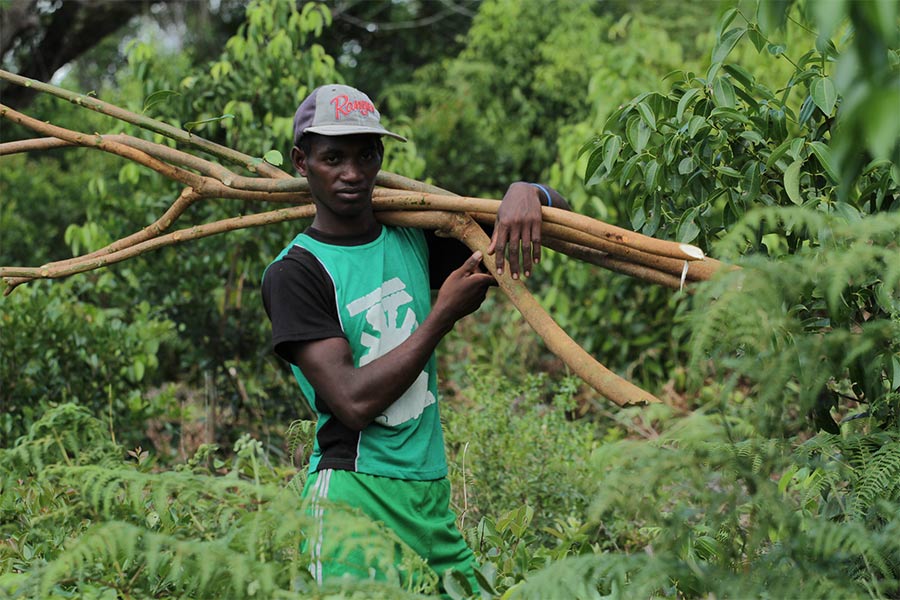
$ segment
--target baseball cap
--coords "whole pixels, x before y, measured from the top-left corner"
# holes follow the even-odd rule
[[[368,96],[362,92],[352,87],[338,84],[330,84],[316,88],[299,106],[294,117],[294,143],[296,144],[304,133],[314,133],[327,136],[338,136],[358,134],[369,134],[384,135],[406,142],[406,138],[395,133],[386,130],[380,123],[380,114]]]

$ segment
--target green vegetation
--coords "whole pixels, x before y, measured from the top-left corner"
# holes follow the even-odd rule
[[[286,155],[292,111],[309,89],[330,79],[375,86],[391,125],[415,143],[389,145],[387,169],[469,195],[501,195],[508,181],[545,180],[564,193],[578,211],[657,237],[691,242],[740,269],[677,294],[548,252],[529,285],[560,324],[603,363],[667,401],[661,406],[617,410],[567,374],[498,294],[464,323],[440,348],[448,450],[459,522],[478,558],[486,597],[525,598],[896,598],[900,593],[900,237],[900,43],[895,2],[740,2],[711,15],[710,4],[559,1],[550,20],[543,1],[461,3],[451,19],[434,6],[399,3],[391,10],[259,0],[244,7],[221,3],[220,49],[188,42],[183,51],[152,37],[152,16],[129,24],[130,44],[111,38],[73,62],[64,84],[194,132],[262,159]],[[294,492],[303,480],[311,423],[285,366],[271,355],[258,289],[261,270],[301,222],[207,238],[63,281],[29,283],[0,301],[0,596],[18,598],[400,598],[436,594],[442,582],[450,598],[478,597],[454,576],[439,583],[411,553],[397,583],[345,582],[318,590],[306,572],[301,542],[306,515]],[[154,174],[95,151],[61,149],[0,158],[0,265],[35,265],[94,249],[148,224],[173,200],[178,189]],[[104,132],[123,127],[100,115],[39,95],[25,112],[65,127]],[[387,556],[395,541],[348,514],[346,536],[375,556]],[[199,224],[245,210],[231,200],[194,206],[186,217]],[[354,32],[353,19],[396,25],[397,56],[385,37]],[[433,22],[442,28],[413,60],[417,28]],[[3,120],[0,143],[29,135]]]

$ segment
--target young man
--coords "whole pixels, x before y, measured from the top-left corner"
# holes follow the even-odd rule
[[[292,241],[267,268],[263,282],[263,303],[272,323],[274,352],[289,362],[302,391],[319,418],[304,497],[310,500],[319,528],[308,536],[312,571],[318,582],[347,573],[366,578],[372,570],[359,553],[323,552],[342,517],[334,503],[356,507],[374,521],[382,522],[422,557],[439,576],[452,567],[463,572],[476,590],[471,553],[455,525],[455,516],[449,508],[450,494],[439,410],[434,348],[458,320],[479,308],[495,279],[483,269],[481,252],[470,253],[462,244],[413,229],[382,226],[375,218],[371,197],[383,155],[382,135],[406,141],[383,128],[378,111],[364,93],[346,86],[328,85],[316,89],[299,105],[294,121],[293,165],[308,181],[317,211],[311,226]],[[540,256],[541,203],[565,204],[559,195],[539,185],[513,183],[503,200],[490,249],[500,267],[507,252],[511,276],[518,277],[520,245],[525,276]],[[432,307],[430,290],[440,286]]]

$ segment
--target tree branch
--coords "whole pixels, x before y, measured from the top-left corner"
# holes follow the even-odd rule
[[[177,149],[124,134],[105,135],[77,132],[42,122],[0,104],[0,115],[48,137],[0,144],[0,155],[70,146],[85,146],[110,153],[144,166],[186,186],[169,208],[155,222],[92,253],[36,267],[0,267],[0,276],[8,283],[7,295],[17,286],[33,279],[63,277],[111,265],[166,246],[234,230],[311,217],[315,214],[306,179],[290,176],[280,169],[173,127],[86,96],[0,71],[0,79],[35,88],[189,145],[258,173],[259,177],[243,177],[220,165]],[[726,265],[705,257],[699,248],[649,237],[560,209],[543,207],[542,237],[547,246],[593,264],[676,289],[688,281],[707,279]],[[380,172],[373,200],[378,220],[410,227],[438,229],[486,255],[489,239],[477,222],[494,223],[500,201],[456,196],[451,192],[394,174]],[[655,402],[660,400],[607,370],[572,340],[541,307],[521,281],[513,280],[508,272],[499,277],[493,260],[483,261],[531,327],[573,371],[603,395],[619,405]],[[165,233],[192,205],[203,199],[234,198],[301,205],[227,219]]]

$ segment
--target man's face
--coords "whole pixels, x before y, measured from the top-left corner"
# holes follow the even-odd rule
[[[307,178],[311,192],[316,201],[319,213],[326,212],[340,219],[351,219],[370,209],[376,175],[380,169],[382,161],[380,140],[377,135],[362,134],[330,137],[317,135],[313,137],[308,153],[296,147],[292,152],[292,160],[299,173]]]

